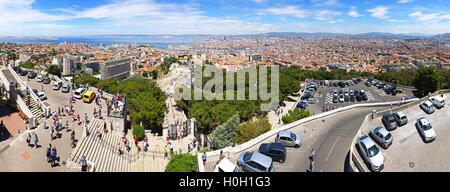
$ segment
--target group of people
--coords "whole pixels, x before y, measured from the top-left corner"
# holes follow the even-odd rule
[[[37,134],[33,132],[33,134],[28,133],[27,136],[26,141],[28,145],[28,146],[33,147],[33,145],[31,145],[31,141],[33,138],[34,144],[34,145],[37,149],[39,145],[38,146],[39,138]]]
[[[56,146],[52,146],[50,143],[49,146],[47,149],[46,155],[47,159],[47,163],[48,161],[51,165],[51,167],[54,167],[55,166],[57,161],[59,162],[59,157],[57,157],[57,153]]]

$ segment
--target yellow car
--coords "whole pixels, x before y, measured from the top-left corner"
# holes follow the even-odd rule
[[[83,101],[87,103],[90,103],[95,97],[95,93],[92,91],[86,91],[83,96]]]

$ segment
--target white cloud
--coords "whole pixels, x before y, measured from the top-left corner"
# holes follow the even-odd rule
[[[371,16],[377,18],[382,19],[389,18],[385,15],[388,13],[388,8],[384,6],[378,6],[372,9],[368,9],[367,11],[371,13],[372,13]]]
[[[401,4],[413,2],[415,0],[399,0],[398,3]]]
[[[334,19],[333,18],[342,14],[342,12],[333,11],[327,10],[323,10],[321,11],[317,11],[319,12],[315,13],[315,19],[322,21],[333,21],[334,24],[336,22],[332,20]]]
[[[286,15],[293,16],[301,18],[306,17],[307,15],[306,11],[300,9],[299,7],[295,6],[285,6],[287,7],[273,8],[269,8],[264,10],[260,10],[258,14],[263,15]]]
[[[438,13],[425,14],[419,11],[417,11],[408,15],[411,17],[415,17],[418,21],[430,21],[439,19]]]
[[[351,6],[350,8],[351,10],[346,14],[352,17],[359,17],[363,15],[361,15],[356,11],[356,7],[355,6]]]

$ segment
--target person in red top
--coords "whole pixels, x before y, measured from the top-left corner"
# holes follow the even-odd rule
[[[135,144],[137,147],[137,136],[135,134]]]
[[[78,113],[77,118],[77,120],[80,121],[80,117]]]
[[[145,142],[148,142],[148,139],[146,135],[145,138]]]

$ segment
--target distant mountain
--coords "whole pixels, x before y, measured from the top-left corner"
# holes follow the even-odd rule
[[[439,34],[434,36],[434,38],[439,38],[450,39],[450,33],[445,33],[443,34]]]

